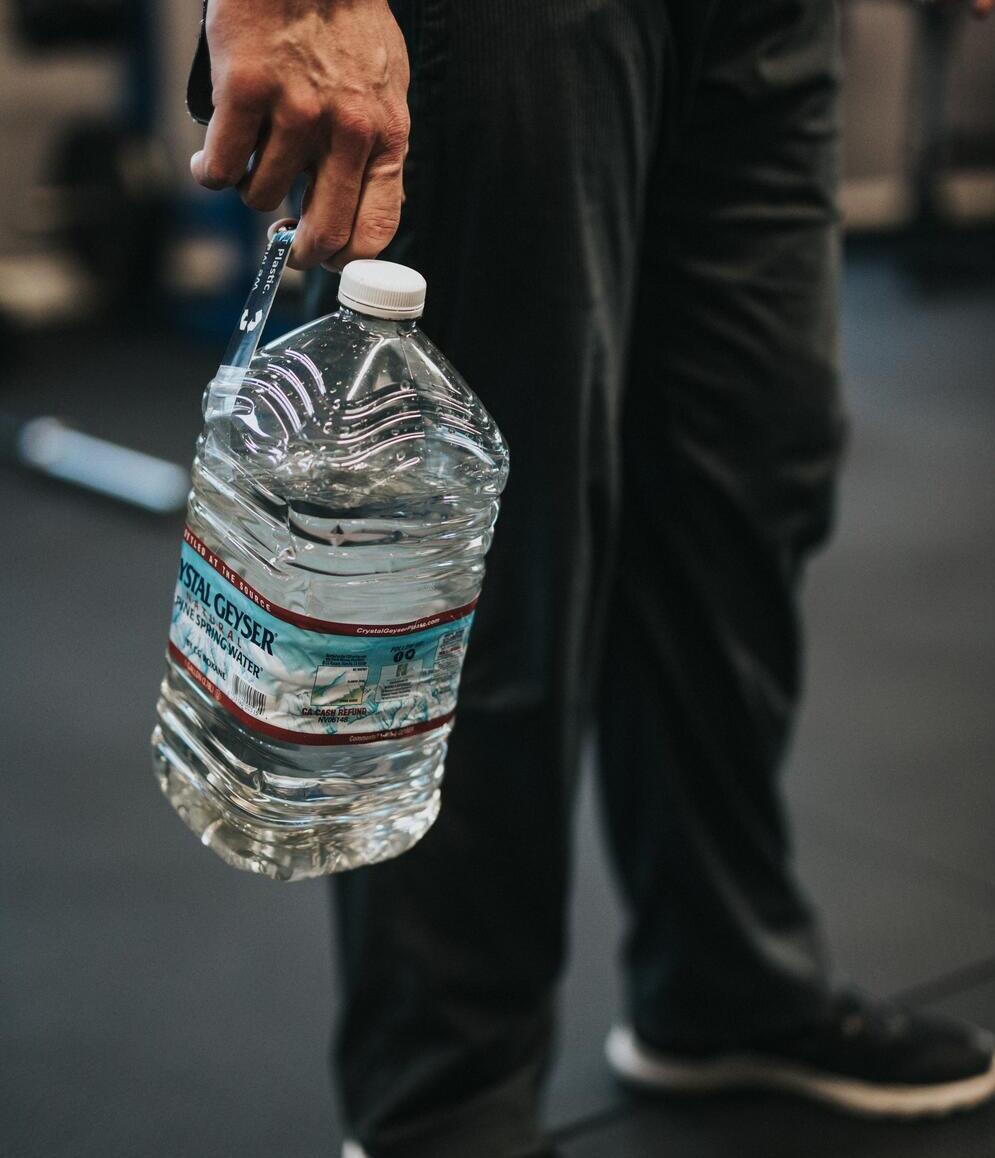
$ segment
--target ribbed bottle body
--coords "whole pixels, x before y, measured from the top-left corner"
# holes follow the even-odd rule
[[[153,748],[163,792],[202,841],[236,866],[287,880],[329,873],[392,857],[417,842],[435,819],[460,673],[508,465],[506,444],[481,403],[414,323],[379,320],[343,309],[265,347],[236,391],[205,395],[205,430],[198,444]]]

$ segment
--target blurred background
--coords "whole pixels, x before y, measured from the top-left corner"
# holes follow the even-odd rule
[[[3,1068],[0,1153],[20,1156],[227,1155],[292,1158],[337,1153],[339,1133],[325,1065],[336,983],[323,884],[283,886],[235,872],[194,842],[158,793],[147,752],[183,516],[175,509],[200,423],[199,396],[217,364],[261,253],[264,225],[231,194],[205,194],[188,179],[187,159],[202,137],[182,103],[201,5],[170,0],[0,0],[0,480],[7,559],[0,570],[5,617],[0,705]],[[995,1026],[995,669],[993,448],[995,405],[995,19],[979,27],[957,3],[941,11],[903,0],[847,0],[844,341],[847,388],[854,427],[836,541],[811,571],[809,697],[786,780],[801,871],[825,914],[839,970],[873,991]],[[564,1026],[547,1111],[567,1158],[677,1156],[995,1155],[995,1111],[916,1127],[852,1122],[776,1096],[649,1104],[623,1096],[608,1078],[600,1046],[618,1000],[613,959],[621,922],[586,785],[580,807],[573,960],[564,990]],[[296,321],[301,287],[289,276],[270,333]],[[78,484],[121,492],[114,500]]]

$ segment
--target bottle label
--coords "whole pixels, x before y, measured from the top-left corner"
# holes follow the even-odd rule
[[[248,728],[292,743],[324,745],[366,743],[410,736],[443,726],[453,718],[461,670],[476,601],[408,623],[371,625],[324,621],[279,607],[258,592],[185,528],[169,638],[169,655],[197,684]]]

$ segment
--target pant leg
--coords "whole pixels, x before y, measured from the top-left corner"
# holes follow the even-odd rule
[[[838,69],[834,5],[821,1],[728,2],[716,4],[685,117],[671,151],[661,156],[651,189],[630,381],[623,420],[624,468],[622,530],[604,670],[600,739],[602,782],[612,848],[632,917],[625,952],[631,1017],[644,1037],[665,1047],[705,1050],[777,1030],[812,1016],[826,999],[826,969],[816,923],[793,875],[778,777],[799,698],[800,656],[797,592],[803,561],[828,530],[842,427],[836,368],[836,173]]]
[[[562,962],[570,803],[585,703],[591,699],[594,662],[590,628],[617,505],[617,443],[624,346],[634,297],[640,212],[659,114],[666,39],[663,5],[654,0],[464,0],[399,5],[414,60],[413,137],[402,231],[388,255],[418,266],[428,278],[425,330],[446,351],[495,416],[511,447],[511,471],[473,632],[448,759],[440,819],[419,845],[399,859],[336,879],[346,994],[336,1051],[346,1122],[376,1158],[517,1155],[538,1144],[538,1090],[550,1043],[553,988]]]

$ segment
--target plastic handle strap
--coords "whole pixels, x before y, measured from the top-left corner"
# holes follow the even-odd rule
[[[270,232],[270,240],[236,328],[229,341],[223,361],[209,387],[206,415],[207,419],[231,413],[234,409],[237,396],[255,354],[292,247],[296,223],[279,222]]]

